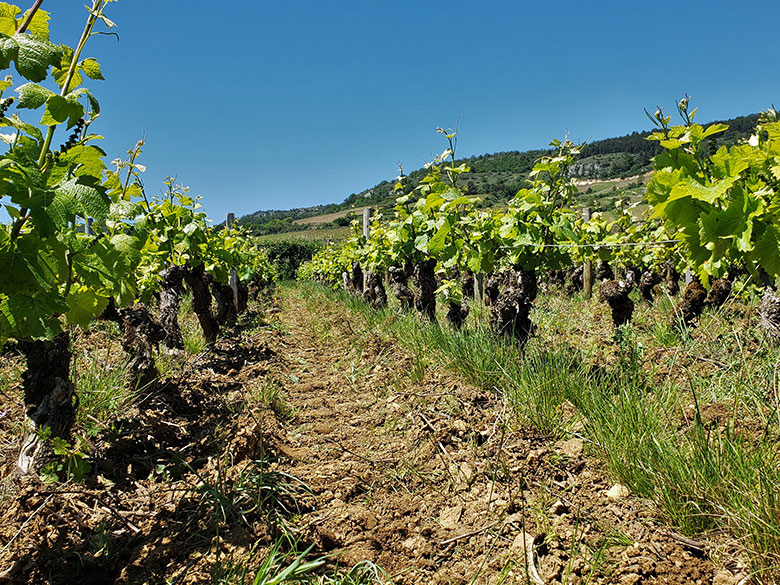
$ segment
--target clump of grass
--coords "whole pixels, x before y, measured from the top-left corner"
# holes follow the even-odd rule
[[[190,355],[198,355],[204,352],[208,346],[202,331],[196,323],[192,323],[188,321],[182,325],[182,335],[184,348]]]
[[[276,525],[288,538],[292,538],[292,530],[288,523],[291,518],[302,513],[306,506],[304,502],[314,495],[312,490],[301,480],[295,476],[272,468],[268,460],[256,460],[249,463],[244,469],[234,484],[234,490],[237,500],[244,503],[244,514],[257,510],[265,514],[267,520],[272,529]]]
[[[208,346],[196,316],[192,308],[192,295],[188,292],[182,296],[179,307],[178,320],[180,327],[185,351],[192,355],[198,355],[204,352]]]
[[[286,402],[284,390],[280,382],[274,376],[269,376],[263,378],[251,396],[253,400],[266,406],[272,410],[280,419],[287,420],[293,420],[296,415],[296,409],[292,407]]]
[[[362,561],[345,571],[323,571],[327,558],[322,555],[311,560],[306,560],[313,549],[313,545],[301,552],[294,548],[284,551],[284,541],[280,539],[275,542],[265,554],[265,558],[260,562],[256,545],[244,559],[237,561],[233,560],[217,566],[213,581],[218,585],[282,585],[286,583],[297,583],[303,585],[390,585],[391,581],[386,572],[375,564],[368,561]]]
[[[249,462],[235,479],[228,479],[222,465],[218,465],[215,478],[206,477],[186,462],[182,463],[199,480],[191,490],[199,496],[199,508],[210,511],[215,526],[235,524],[239,522],[251,527],[250,514],[259,513],[266,519],[271,531],[278,531],[292,539],[292,532],[288,524],[288,520],[301,513],[306,507],[306,502],[313,494],[312,490],[301,480],[293,475],[275,469],[266,458]]]
[[[325,557],[319,557],[310,561],[305,560],[313,548],[313,545],[302,552],[282,550],[284,542],[280,539],[275,542],[267,552],[264,560],[258,564],[253,560],[257,556],[256,547],[252,549],[247,560],[236,562],[229,562],[224,565],[219,563],[215,571],[214,580],[217,585],[281,585],[285,583],[313,583],[317,572],[325,563]]]
[[[95,351],[85,349],[74,353],[74,372],[75,390],[79,400],[79,407],[77,411],[77,422],[90,436],[94,436],[111,421],[116,418],[116,413],[124,410],[134,403],[138,392],[127,383],[128,372],[125,359],[113,364],[108,363],[100,358]],[[110,346],[106,351],[110,353]]]
[[[680,345],[683,341],[679,330],[674,327],[669,323],[663,322],[653,323],[651,327],[651,332],[654,340],[659,346],[667,348],[674,347]]]
[[[379,566],[369,561],[361,561],[345,572],[339,571],[329,575],[320,576],[316,581],[316,585],[390,585],[391,581],[389,575]]]

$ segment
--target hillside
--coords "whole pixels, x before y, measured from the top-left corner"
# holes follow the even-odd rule
[[[581,192],[591,206],[596,209],[608,209],[619,194],[636,197],[643,189],[642,175],[650,170],[651,160],[659,151],[658,143],[646,140],[650,132],[634,132],[624,136],[593,141],[584,146],[577,164],[572,167],[572,175],[581,181]],[[240,223],[252,229],[256,235],[266,235],[344,227],[362,212],[363,207],[370,206],[381,211],[392,209],[395,200],[393,179],[383,181],[368,189],[350,195],[341,203],[284,210],[259,211],[239,218]],[[527,176],[536,160],[549,151],[543,149],[523,151],[513,151],[479,155],[457,160],[457,164],[466,163],[472,170],[462,176],[461,186],[470,194],[482,196],[481,207],[491,207],[503,204],[527,184]],[[727,124],[730,128],[712,141],[712,149],[747,138],[755,127],[758,115],[752,114],[727,120],[709,122]],[[422,168],[408,173],[410,183],[415,186],[425,176],[426,170]]]

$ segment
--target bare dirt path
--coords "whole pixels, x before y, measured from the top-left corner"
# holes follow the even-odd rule
[[[711,583],[717,574],[719,585],[738,581],[706,559],[705,546],[681,537],[659,523],[649,505],[626,494],[603,476],[595,462],[587,458],[587,444],[575,435],[558,443],[518,427],[501,396],[472,389],[417,356],[413,356],[379,333],[362,330],[359,318],[349,317],[342,307],[308,301],[296,289],[285,294],[280,320],[288,327],[278,354],[284,356],[275,375],[283,385],[289,404],[296,412],[293,422],[284,427],[291,457],[282,467],[305,481],[316,492],[317,510],[301,519],[302,533],[347,565],[367,558],[385,568],[398,584],[429,583]]]

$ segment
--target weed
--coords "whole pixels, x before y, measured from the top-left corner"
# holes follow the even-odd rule
[[[345,572],[338,572],[332,575],[320,576],[316,583],[318,585],[382,585],[391,583],[389,575],[380,567],[369,561],[361,561]]]
[[[207,349],[208,345],[202,332],[201,329],[194,324],[187,322],[182,327],[182,334],[184,347],[187,352],[192,355],[198,355],[202,353]]]
[[[290,421],[294,419],[296,415],[296,409],[287,404],[282,386],[276,378],[272,376],[264,377],[257,388],[252,394],[252,399],[267,406],[280,418],[284,420]]]
[[[653,324],[651,327],[651,333],[655,342],[660,346],[667,348],[674,347],[680,344],[682,340],[679,331],[666,322],[659,322]]]
[[[250,552],[246,559],[239,561],[232,561],[218,565],[215,571],[214,580],[217,585],[281,585],[285,583],[296,583],[308,585],[391,585],[391,579],[382,568],[368,561],[362,561],[345,571],[338,571],[321,574],[326,558],[321,556],[309,561],[305,560],[313,548],[313,545],[302,552],[297,552],[295,546],[288,552],[283,551],[284,541],[280,539],[275,542],[267,552],[264,560],[258,564],[255,559],[258,555],[256,545]]]
[[[79,401],[77,420],[88,436],[95,436],[104,429],[106,424],[116,417],[116,413],[125,410],[136,400],[137,393],[127,382],[127,368],[124,359],[113,366],[99,357],[97,350],[81,350],[74,355],[75,391]],[[110,345],[105,350],[106,355],[111,353]]]
[[[91,466],[88,461],[85,451],[86,442],[82,439],[78,439],[73,445],[60,437],[50,437],[51,429],[47,427],[40,434],[41,441],[50,441],[53,452],[59,459],[46,463],[40,471],[43,482],[51,484],[68,481],[78,483],[84,480],[91,471]]]
[[[313,548],[313,544],[303,552],[287,551],[282,550],[283,540],[277,540],[268,551],[266,557],[259,565],[251,566],[252,557],[256,556],[256,546],[249,554],[249,561],[239,562],[230,562],[224,565],[218,564],[215,570],[214,581],[219,585],[280,585],[286,583],[313,583],[316,577],[315,572],[321,568],[325,561],[322,556],[309,562],[305,560]]]
[[[409,371],[409,379],[412,384],[420,384],[424,381],[427,369],[429,365],[428,361],[424,355],[420,353],[415,353],[413,357],[413,361],[411,369]]]
[[[276,524],[287,535],[291,532],[288,523],[289,519],[302,513],[306,507],[304,501],[314,495],[312,490],[300,479],[290,474],[273,469],[267,460],[256,460],[249,463],[241,473],[233,486],[238,500],[244,507],[243,514],[256,510],[262,511],[270,524]]]

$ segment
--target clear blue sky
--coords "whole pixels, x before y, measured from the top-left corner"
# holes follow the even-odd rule
[[[101,61],[106,81],[89,83],[105,112],[94,129],[107,137],[108,160],[121,155],[145,132],[148,141],[141,161],[149,167],[145,179],[148,192],[159,192],[164,176],[172,175],[201,195],[208,215],[220,222],[229,210],[240,216],[261,209],[279,209],[335,202],[396,175],[398,161],[410,172],[446,147],[435,126],[453,127],[461,115],[458,155],[538,148],[567,132],[576,142],[619,135],[650,126],[642,110],[660,105],[674,113],[674,100],[689,92],[702,122],[756,112],[780,101],[780,77],[775,69],[780,3],[746,0],[741,2],[519,1],[448,2],[343,0],[328,2],[294,0],[217,2],[157,0],[120,0],[107,8],[121,38],[94,37],[84,53]],[[45,0],[43,7],[52,13],[52,41],[75,45],[86,13],[83,0]]]

